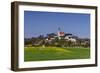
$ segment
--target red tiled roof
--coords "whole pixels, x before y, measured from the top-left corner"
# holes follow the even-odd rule
[[[63,33],[65,32],[60,32],[61,35],[65,34]]]

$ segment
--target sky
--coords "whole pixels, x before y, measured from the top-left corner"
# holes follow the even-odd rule
[[[72,34],[81,38],[89,38],[90,36],[90,14],[76,13],[69,13],[53,12],[49,12],[33,11],[24,11],[24,38],[27,38],[36,37],[40,35],[45,35],[49,33],[57,33],[58,31],[59,26],[61,30],[62,31],[66,33],[72,33]]]

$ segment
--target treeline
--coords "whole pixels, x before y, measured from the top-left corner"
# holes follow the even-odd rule
[[[49,41],[46,40],[46,37],[45,37],[41,35],[39,37],[25,38],[24,41],[25,46],[48,46],[61,47],[90,47],[90,39],[86,38],[82,39],[78,38],[76,42],[68,41],[70,40],[60,39],[60,40],[57,38],[54,39]]]

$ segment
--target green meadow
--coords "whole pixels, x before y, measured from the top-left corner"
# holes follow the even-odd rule
[[[85,59],[90,58],[90,49],[88,48],[68,48],[54,47],[25,47],[24,50],[24,61],[38,61],[53,60],[60,60],[75,59]]]

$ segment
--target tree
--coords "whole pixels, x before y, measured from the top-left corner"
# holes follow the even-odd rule
[[[31,38],[25,38],[24,40],[24,44],[25,46],[30,45],[32,45],[32,41]]]

